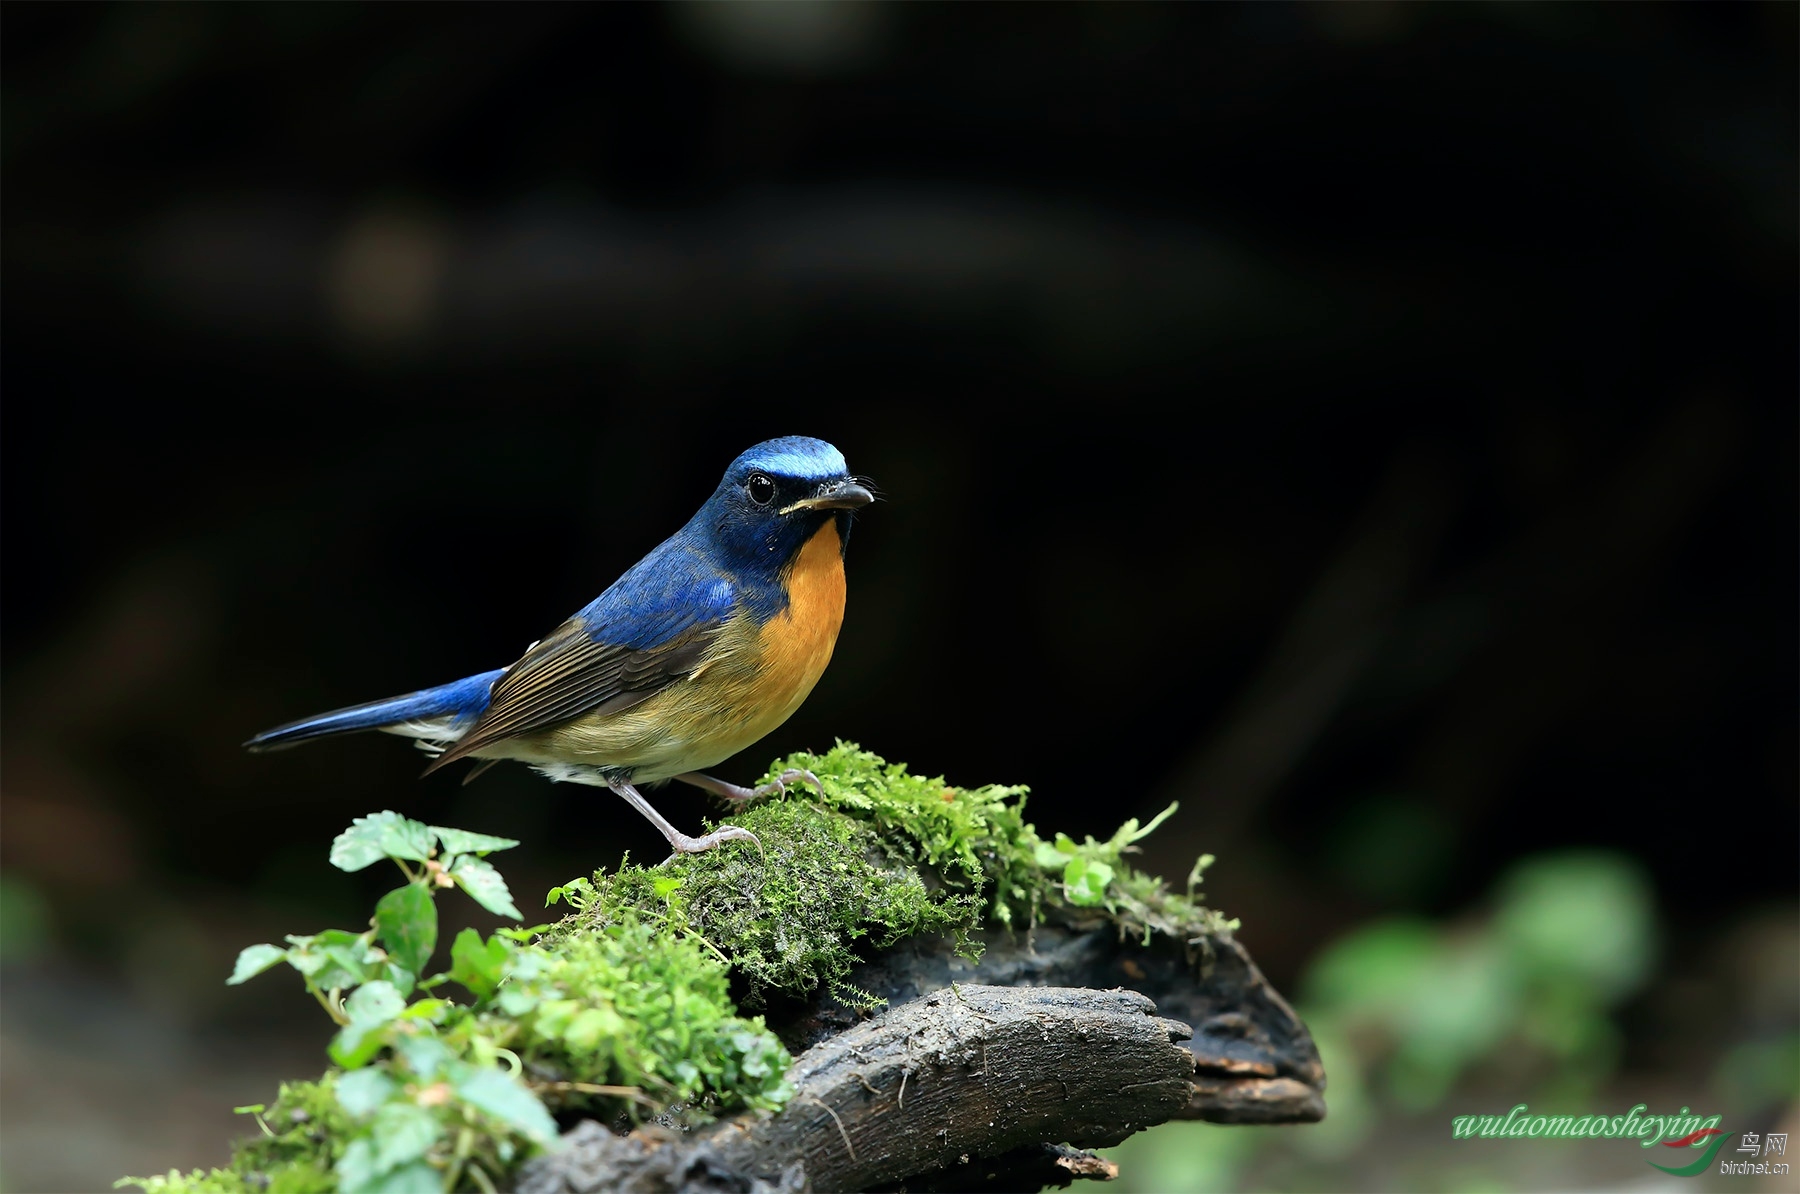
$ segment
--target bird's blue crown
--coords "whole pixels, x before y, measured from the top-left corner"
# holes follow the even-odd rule
[[[782,478],[816,482],[846,476],[847,464],[840,451],[828,442],[805,436],[785,436],[759,443],[738,456],[727,470],[726,482],[740,481],[754,471],[761,471]]]

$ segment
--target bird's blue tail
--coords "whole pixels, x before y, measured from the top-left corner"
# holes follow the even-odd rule
[[[418,738],[454,740],[487,708],[493,683],[506,671],[498,669],[436,687],[304,718],[255,735],[243,745],[254,752],[285,748],[311,739],[362,730],[381,730]]]

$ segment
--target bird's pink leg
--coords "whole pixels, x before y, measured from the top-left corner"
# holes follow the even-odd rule
[[[693,837],[683,834],[657,812],[649,803],[630,783],[617,779],[606,782],[608,787],[622,797],[662,832],[677,855],[703,852],[731,840],[746,840],[756,844],[760,852],[760,842],[753,833],[740,827],[724,825],[701,837]]]
[[[734,802],[740,802],[755,798],[784,792],[790,783],[806,782],[823,795],[822,784],[810,770],[791,769],[783,772],[775,780],[753,789],[733,784],[699,773],[684,773],[671,777]]]

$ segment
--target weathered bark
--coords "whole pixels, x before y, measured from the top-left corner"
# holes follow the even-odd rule
[[[687,1135],[651,1126],[621,1138],[589,1122],[568,1134],[566,1150],[531,1162],[520,1176],[520,1194],[587,1194],[591,1191],[774,1194],[803,1190],[1028,1190],[1114,1175],[1110,1164],[1081,1150],[1118,1143],[1139,1129],[1179,1117],[1227,1123],[1306,1123],[1323,1118],[1324,1073],[1307,1029],[1234,940],[1224,936],[1186,946],[1122,940],[1113,927],[1044,925],[1029,934],[985,932],[981,961],[971,963],[941,938],[917,937],[864,963],[848,977],[851,985],[888,1000],[888,1010],[872,1018],[828,995],[769,1008],[770,1021],[795,1053],[795,1097],[780,1115],[742,1116]]]
[[[1195,1060],[1194,1088],[1187,1108],[1178,1117],[1225,1123],[1312,1123],[1324,1118],[1325,1073],[1310,1035],[1290,1006],[1269,985],[1241,945],[1229,937],[1214,938],[1190,950],[1162,942],[1148,949],[1121,939],[1111,926],[1088,929],[1041,925],[1029,935],[990,931],[977,937],[984,947],[979,963],[960,957],[942,937],[916,937],[864,964],[849,976],[849,983],[896,1004],[961,982],[1009,986],[1124,987],[1152,998],[1160,1014],[1193,1026],[1194,1034],[1186,1046]],[[858,1021],[860,1014],[827,994],[784,1023],[777,1008],[769,1017],[792,1050],[799,1051]]]
[[[961,1169],[960,1187],[1017,1188],[1028,1172],[1032,1190],[1056,1177],[1105,1176],[1105,1164],[1065,1149],[1045,1160],[1044,1142],[1094,1147],[1116,1144],[1138,1130],[1180,1114],[1190,1099],[1192,1058],[1175,1043],[1188,1035],[1188,1026],[1156,1016],[1153,1002],[1133,992],[1048,987],[1023,989],[962,985],[893,1008],[804,1052],[791,1071],[797,1094],[781,1115],[734,1118],[685,1137],[652,1128],[621,1138],[589,1128],[566,1149],[528,1164],[517,1187],[522,1194],[586,1194],[590,1191],[813,1190],[859,1190]]]

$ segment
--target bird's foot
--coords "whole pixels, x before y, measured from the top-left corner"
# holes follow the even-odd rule
[[[740,827],[723,825],[703,836],[693,837],[683,834],[658,813],[630,782],[616,777],[606,782],[608,786],[640,812],[666,837],[674,852],[662,865],[681,855],[704,852],[731,840],[747,840],[757,845],[759,853],[763,852],[760,840],[751,832]]]
[[[668,835],[673,852],[661,865],[665,866],[682,855],[705,852],[730,841],[748,841],[756,845],[760,853],[764,852],[760,840],[750,831],[733,825],[722,825],[706,835],[694,837],[676,832]]]
[[[809,770],[803,769],[789,769],[784,771],[773,780],[749,791],[749,795],[758,797],[776,794],[784,794],[789,784],[803,782],[809,785],[820,795],[824,795],[822,784],[816,775]]]
[[[755,788],[747,788],[698,773],[687,773],[674,776],[677,780],[695,786],[736,803],[785,792],[790,784],[800,782],[808,783],[823,796],[822,782],[809,770],[790,769],[783,772],[773,780]]]

